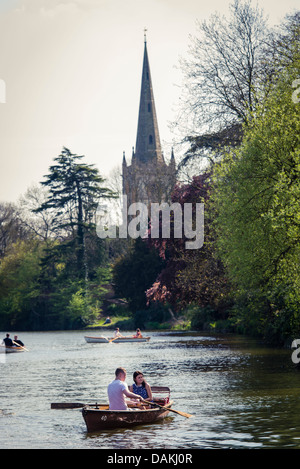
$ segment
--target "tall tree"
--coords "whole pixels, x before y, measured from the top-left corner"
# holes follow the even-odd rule
[[[58,157],[54,159],[56,163],[49,168],[49,174],[45,176],[46,180],[41,183],[46,186],[49,192],[48,198],[39,208],[34,210],[34,212],[40,212],[46,210],[56,211],[56,216],[53,222],[54,230],[61,232],[64,230],[76,252],[78,275],[79,278],[87,278],[88,271],[86,259],[85,235],[95,224],[95,214],[100,198],[113,196],[112,191],[102,186],[104,180],[100,175],[97,169],[92,165],[88,165],[82,162],[83,156],[79,156],[71,153],[69,149],[64,148]]]
[[[269,31],[262,10],[251,5],[251,0],[234,0],[230,7],[229,17],[222,16],[218,13],[213,14],[209,19],[198,24],[199,35],[192,37],[188,58],[182,60],[181,65],[185,78],[179,114],[175,124],[185,136],[184,140],[191,145],[182,163],[186,165],[195,157],[206,156],[219,147],[230,144],[235,145],[240,143],[242,124],[246,122],[249,117],[249,113],[255,110],[261,98],[261,93],[265,88],[267,82],[266,77],[269,73],[269,68],[264,60],[266,53],[266,41]]]
[[[231,151],[215,171],[215,200],[217,211],[218,238],[219,252],[235,287],[236,299],[240,296],[247,299],[248,316],[243,317],[244,327],[256,321],[256,328],[264,334],[271,328],[282,336],[300,326],[299,310],[300,304],[299,288],[300,284],[299,267],[300,245],[300,141],[299,100],[293,99],[294,92],[293,83],[299,79],[300,59],[299,42],[293,46],[293,59],[280,68],[277,80],[274,81],[268,98],[256,113],[246,131],[242,146],[236,151]]]

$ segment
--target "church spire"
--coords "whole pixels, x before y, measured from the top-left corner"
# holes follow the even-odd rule
[[[141,88],[139,112],[137,133],[135,153],[136,161],[146,163],[155,160],[162,163],[164,160],[162,153],[157,120],[150,70],[147,48],[146,32],[145,28],[144,33],[144,53]]]

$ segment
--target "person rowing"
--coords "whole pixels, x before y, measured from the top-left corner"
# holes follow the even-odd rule
[[[143,400],[141,396],[137,394],[130,392],[128,388],[126,381],[125,383],[126,377],[126,369],[121,367],[116,369],[115,374],[115,378],[108,386],[107,390],[109,402],[109,410],[129,410],[125,400],[125,396],[134,399]]]
[[[17,335],[15,335],[14,338],[13,342],[15,346],[16,345],[18,347],[24,347],[24,343],[20,340],[19,340]]]
[[[4,345],[7,347],[12,347],[14,345],[9,333],[7,333],[5,338],[3,340]]]

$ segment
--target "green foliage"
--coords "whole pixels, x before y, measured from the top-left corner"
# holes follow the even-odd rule
[[[10,246],[6,256],[0,261],[0,324],[2,329],[9,325],[17,325],[21,328],[31,321],[31,317],[33,313],[33,306],[39,293],[39,288],[38,281],[40,270],[40,265],[39,263],[43,250],[41,243],[33,241],[20,241]]]
[[[132,247],[125,256],[121,258],[115,263],[113,271],[113,278],[115,293],[128,301],[130,311],[145,310],[147,303],[146,290],[151,287],[157,276],[163,267],[164,263],[155,249],[148,247],[147,243],[139,237],[134,242]]]
[[[299,55],[295,55],[292,63],[285,67],[275,81],[269,96],[245,128],[245,137],[239,150],[229,151],[222,163],[215,168],[214,180],[215,184],[214,199],[217,215],[218,246],[220,255],[235,289],[236,304],[233,311],[238,326],[245,330],[255,331],[265,336],[284,339],[295,327],[299,329],[300,321],[298,313],[300,304],[300,273],[299,269],[300,245],[300,136],[299,104],[292,101],[292,82],[298,77],[300,66]]]

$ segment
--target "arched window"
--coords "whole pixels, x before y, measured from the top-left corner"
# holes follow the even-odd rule
[[[148,112],[151,112],[151,103],[148,103]]]
[[[149,144],[153,144],[153,139],[152,135],[149,135]]]

